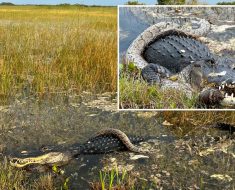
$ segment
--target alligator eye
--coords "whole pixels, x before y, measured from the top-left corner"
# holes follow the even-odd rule
[[[19,159],[14,158],[13,157],[12,162],[16,163],[18,160]]]

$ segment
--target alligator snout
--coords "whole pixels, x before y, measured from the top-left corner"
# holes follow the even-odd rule
[[[200,92],[199,99],[200,102],[205,105],[217,105],[221,104],[225,106],[235,106],[235,70],[231,66],[231,62],[228,62],[228,59],[219,58],[212,64],[209,60],[197,61],[195,62],[189,67],[188,72],[189,73],[188,77],[190,83],[193,88]]]
[[[209,76],[207,83],[208,81],[208,86],[212,87],[216,92],[216,94],[221,94],[219,99],[217,99],[219,104],[223,105],[224,106],[234,106],[235,104],[235,79],[231,78],[228,78],[230,77],[235,74],[233,73],[227,76],[226,74],[222,76],[216,76],[214,79],[210,81],[210,77]],[[229,77],[227,78],[229,79],[224,80],[225,77]]]

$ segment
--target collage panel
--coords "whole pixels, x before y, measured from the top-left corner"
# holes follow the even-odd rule
[[[143,4],[200,4],[200,1],[170,0],[117,0],[94,0],[80,1],[64,0],[63,3],[55,0],[44,0],[37,2],[30,0],[11,0],[11,2],[0,2],[0,190],[154,190],[183,189],[188,190],[205,189],[226,190],[235,189],[235,142],[234,138],[235,124],[235,116],[232,110],[234,89],[232,63],[234,59],[234,29],[235,23],[234,6],[235,2],[221,2],[224,6],[143,6]],[[159,57],[166,63],[177,64],[169,69],[159,64],[144,68],[139,68],[145,60],[139,52],[143,46],[162,51],[167,51],[166,56],[173,51],[173,56],[184,53],[187,59],[178,56],[175,62],[170,58]],[[211,105],[198,104],[194,88],[199,89],[199,93],[203,92],[200,85],[206,85],[209,94],[204,94]],[[185,85],[193,96],[182,95],[175,90]],[[180,78],[188,74],[190,83],[179,83]],[[200,53],[203,59],[184,65],[190,59],[198,58]],[[212,100],[223,96],[216,106]],[[197,34],[190,34],[182,30],[195,30]],[[146,45],[145,40],[154,39],[153,44]],[[207,4],[216,4],[218,0],[208,0]],[[196,35],[202,31],[208,33],[204,37]],[[153,54],[154,59],[160,59],[150,50],[147,57]],[[142,70],[148,76],[146,81],[141,75]],[[148,82],[149,73],[156,81]],[[193,105],[200,105],[200,111],[194,109]],[[174,46],[165,48],[165,42]],[[157,72],[152,75],[152,66]],[[219,97],[214,96],[213,92],[219,93]],[[147,31],[143,36],[139,37],[143,31]],[[175,85],[176,89],[166,89]],[[190,112],[178,109],[186,109],[190,108]],[[162,34],[154,33],[160,29]],[[219,108],[224,110],[214,111]],[[169,30],[169,26],[175,28]]]
[[[234,23],[235,7],[225,6],[149,6],[142,5],[138,6],[119,6],[119,109],[135,109],[133,110],[154,109],[184,109],[188,110],[193,109],[234,109],[235,81],[235,76],[234,65],[235,61],[234,52],[235,27]]]

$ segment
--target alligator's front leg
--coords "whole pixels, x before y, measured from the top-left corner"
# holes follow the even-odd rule
[[[161,82],[161,78],[165,78],[170,76],[171,74],[171,72],[166,68],[160,65],[152,63],[149,64],[143,68],[141,74],[144,80],[145,80],[150,84],[156,83],[160,83]]]

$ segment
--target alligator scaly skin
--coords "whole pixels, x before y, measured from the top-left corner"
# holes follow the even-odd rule
[[[185,33],[174,30],[170,30],[167,32],[165,32],[164,36],[160,37],[153,42],[148,44],[145,48],[143,55],[144,59],[149,63],[159,64],[160,65],[167,68],[173,74],[181,72],[184,68],[190,64],[195,61],[206,60],[214,60],[214,55],[210,51],[208,47],[192,35],[186,35]]]

